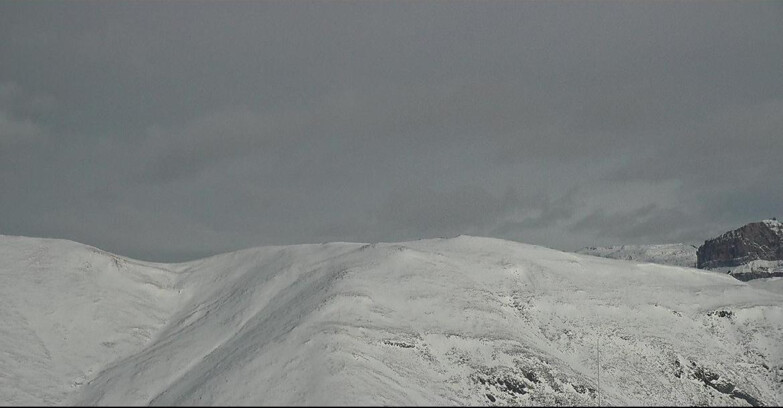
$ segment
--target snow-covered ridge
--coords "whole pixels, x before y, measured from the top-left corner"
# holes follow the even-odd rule
[[[169,320],[171,312],[183,306],[182,299],[175,288],[178,277],[176,266],[138,262],[71,241],[4,236],[0,235],[0,351],[0,402],[12,405],[18,404],[31,405],[61,403],[91,376],[96,374],[119,356],[131,354],[142,349]]]
[[[780,221],[771,219],[766,219],[759,222],[747,224],[744,226],[727,232],[714,239],[717,240],[722,241],[735,239],[742,236],[744,232],[744,228],[746,228],[751,225],[758,224],[762,224],[767,227],[775,233],[778,237],[783,237],[783,225]]]
[[[783,401],[783,294],[758,288],[714,272],[651,264],[638,265],[495,239],[462,236],[456,238],[373,244],[344,243],[255,248],[181,264],[154,264],[129,260],[69,241],[0,237],[0,401],[9,404],[120,404],[124,405],[235,404],[450,405],[455,404],[594,405],[600,393],[603,404],[642,405],[780,405]],[[600,388],[597,380],[596,346],[601,343]]]
[[[676,243],[674,244],[632,245],[621,245],[601,247],[586,247],[577,251],[577,253],[602,257],[616,259],[638,262],[648,262],[669,265],[689,267],[696,267],[696,258],[697,246],[690,244]]]

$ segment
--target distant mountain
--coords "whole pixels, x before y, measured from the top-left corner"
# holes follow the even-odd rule
[[[600,247],[586,247],[576,251],[577,253],[603,257],[607,258],[631,261],[642,263],[654,263],[668,265],[688,267],[695,267],[697,247],[695,245],[680,243],[673,244],[639,245],[624,245]]]
[[[641,263],[646,262],[668,265],[692,267],[726,273],[742,281],[765,278],[783,277],[783,223],[774,219],[769,219],[755,222],[725,233],[716,238],[707,240],[700,246],[679,243],[651,245],[622,245],[599,247],[588,247],[580,249],[577,253],[636,262]]]
[[[716,273],[681,267],[631,263],[570,253],[503,240],[467,236],[396,243],[338,243],[254,248],[179,264],[158,264],[136,261],[68,241],[0,236],[0,405],[569,405],[609,405],[738,406],[783,404],[783,286],[756,287]]]
[[[750,223],[740,228],[727,232],[716,238],[705,241],[703,245],[699,247],[697,254],[697,267],[701,269],[707,269],[727,272],[742,280],[747,280],[765,277],[783,276],[783,224],[775,219],[768,219],[760,222]]]

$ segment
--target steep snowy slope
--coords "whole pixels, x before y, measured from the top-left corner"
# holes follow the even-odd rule
[[[60,403],[83,383],[119,357],[140,351],[168,321],[172,311],[181,307],[179,294],[173,288],[176,274],[158,265],[133,261],[70,241],[0,236],[0,404],[49,404]]]
[[[599,394],[597,350],[600,346],[600,393],[602,403],[642,405],[675,404],[745,405],[783,403],[783,296],[713,272],[651,264],[632,264],[494,239],[466,237],[371,245],[347,243],[255,248],[178,265],[159,265],[130,261],[65,241],[4,238],[0,243],[3,308],[0,362],[0,400],[7,403],[114,404],[580,404],[595,405]]]
[[[577,253],[603,257],[607,258],[641,262],[648,262],[674,266],[695,267],[696,263],[697,246],[689,244],[677,243],[673,244],[641,245],[623,245],[603,247],[588,247],[578,250]]]

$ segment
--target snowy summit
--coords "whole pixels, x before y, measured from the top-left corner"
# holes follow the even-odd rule
[[[6,404],[167,405],[263,404],[268,405],[332,404],[351,405],[575,405],[653,405],[783,405],[783,292],[765,289],[710,271],[599,258],[495,239],[472,237],[375,244],[343,243],[255,248],[180,264],[157,264],[132,260],[69,241],[0,236],[0,400]]]

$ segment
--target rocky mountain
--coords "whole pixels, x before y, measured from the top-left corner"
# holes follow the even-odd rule
[[[773,218],[758,222],[750,223],[738,229],[727,232],[716,238],[707,240],[699,247],[690,244],[622,245],[599,247],[586,247],[576,251],[577,253],[642,263],[646,262],[667,265],[694,267],[728,274],[742,281],[765,278],[783,277],[783,223]]]
[[[705,241],[697,250],[697,268],[704,269],[716,270],[728,272],[740,279],[745,280],[761,277],[783,276],[783,225],[780,221],[769,219],[760,222],[750,223],[740,228],[727,232],[716,238]]]
[[[615,259],[646,263],[653,263],[677,266],[692,267],[696,267],[696,256],[697,246],[690,244],[677,243],[673,244],[637,245],[623,245],[600,247],[586,247],[576,251],[577,253]]]
[[[503,240],[466,236],[395,243],[338,243],[254,248],[179,264],[159,264],[137,261],[69,241],[0,236],[0,405],[600,405],[611,405],[738,406],[783,404],[783,286],[750,284],[709,271],[648,263],[639,264],[570,253]]]

